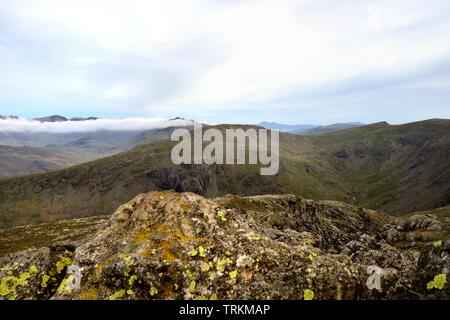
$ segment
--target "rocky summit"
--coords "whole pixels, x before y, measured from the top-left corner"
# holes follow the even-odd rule
[[[110,219],[98,221],[88,228],[86,219],[80,223],[86,232],[75,231],[76,237],[65,236],[62,241],[41,241],[42,247],[16,252],[4,252],[0,259],[0,299],[300,299],[449,299],[450,293],[447,278],[450,266],[449,217],[431,214],[393,217],[340,202],[307,200],[290,195],[240,197],[232,196],[210,199],[191,193],[177,193],[168,191],[142,194],[117,209]],[[55,224],[44,224],[29,227],[39,228],[42,235],[47,227],[55,234]],[[72,230],[59,223],[67,234]],[[69,224],[74,228],[78,225],[76,221]],[[4,232],[20,232],[15,229]]]

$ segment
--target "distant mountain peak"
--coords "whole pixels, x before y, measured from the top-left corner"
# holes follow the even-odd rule
[[[16,116],[11,115],[7,116],[0,115],[0,120],[11,120],[11,119],[15,120],[20,119]]]
[[[33,119],[34,121],[45,122],[61,122],[68,121],[68,119],[66,117],[58,115],[51,115],[53,116],[48,116],[39,118],[35,118]]]
[[[59,115],[53,115],[44,117],[39,118],[35,118],[31,120],[42,122],[57,122],[76,121],[91,121],[99,119],[96,117],[85,117],[87,118],[81,117],[74,117],[69,119],[63,116]]]
[[[98,118],[96,117],[85,117],[87,118],[81,117],[74,117],[69,120],[71,121],[91,121],[98,120]]]
[[[294,131],[299,132],[305,132],[315,128],[319,127],[319,125],[309,124],[286,124],[274,122],[268,122],[264,121],[257,124],[260,126],[267,129],[273,129],[282,131],[286,132],[290,132]]]

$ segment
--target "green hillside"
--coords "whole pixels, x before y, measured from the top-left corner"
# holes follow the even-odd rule
[[[170,152],[174,143],[166,141],[142,145],[123,153],[55,172],[0,180],[0,227],[109,214],[121,204],[132,198],[137,194],[154,190],[172,189],[176,191],[190,191],[209,197],[221,196],[229,193],[243,195],[290,193],[313,199],[338,200],[396,215],[402,213],[435,208],[449,203],[450,185],[450,120],[430,120],[405,125],[393,126],[382,123],[315,136],[300,136],[280,133],[280,170],[276,176],[260,176],[258,165],[173,165],[170,159]],[[218,126],[223,129],[227,126]]]

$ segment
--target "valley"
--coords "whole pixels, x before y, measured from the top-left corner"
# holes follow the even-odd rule
[[[263,194],[292,194],[311,199],[322,200],[337,200],[394,215],[437,208],[448,204],[450,192],[450,163],[449,159],[450,141],[450,121],[436,119],[401,125],[392,125],[381,123],[314,136],[302,136],[285,133],[280,133],[280,170],[276,176],[259,176],[259,165],[185,165],[175,166],[170,159],[170,151],[175,143],[167,140],[173,127],[158,132],[158,141],[152,141],[151,134],[146,138],[142,138],[142,143],[128,151],[54,172],[0,180],[0,227],[4,228],[18,225],[38,223],[109,214],[120,205],[140,193],[158,190],[174,190],[180,192],[192,192],[208,197],[213,197],[233,194],[245,196]],[[222,130],[228,127],[239,127],[234,125],[221,125],[216,127]]]

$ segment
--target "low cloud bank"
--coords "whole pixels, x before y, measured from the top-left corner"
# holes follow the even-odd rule
[[[41,122],[33,120],[21,119],[8,119],[0,120],[0,132],[28,132],[32,133],[37,132],[61,133],[80,132],[90,132],[106,130],[107,131],[137,131],[146,130],[176,126],[188,126],[193,124],[193,120],[178,119],[172,120],[161,118],[124,118],[122,119],[102,119],[86,121],[45,122]]]

